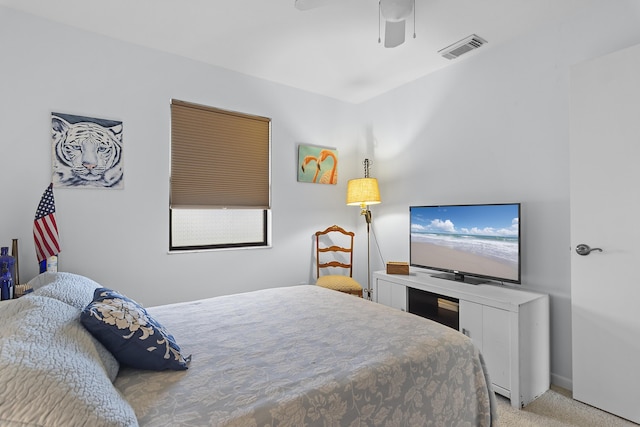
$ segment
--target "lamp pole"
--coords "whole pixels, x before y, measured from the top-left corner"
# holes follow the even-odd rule
[[[363,203],[362,208],[361,214],[365,216],[366,225],[367,229],[367,287],[366,291],[367,296],[367,300],[372,301],[372,297],[371,278],[370,255],[370,229],[372,217],[371,212],[368,206]],[[369,159],[365,159],[363,163],[364,163],[364,172],[365,178],[370,178],[369,170],[370,164]]]
[[[371,212],[367,206],[363,212],[367,226],[367,288],[365,291],[367,295],[367,300],[372,301],[372,294],[373,290],[371,287],[371,278],[370,255],[370,234],[371,216]]]

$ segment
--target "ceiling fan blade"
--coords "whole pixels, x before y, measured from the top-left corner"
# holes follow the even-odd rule
[[[337,2],[341,0],[295,0],[295,7],[299,10],[303,11],[313,9],[324,6],[329,4]]]
[[[393,21],[385,21],[385,29],[384,46],[387,48],[391,48],[396,47],[404,43],[405,39],[405,20],[395,22]]]

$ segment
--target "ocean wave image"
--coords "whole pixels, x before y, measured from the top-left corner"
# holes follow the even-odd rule
[[[411,233],[411,241],[418,243],[429,243],[448,248],[458,251],[516,264],[517,265],[519,257],[519,250],[518,237],[500,236],[485,236],[458,234],[415,233]]]

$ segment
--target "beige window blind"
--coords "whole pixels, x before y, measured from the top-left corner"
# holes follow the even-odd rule
[[[171,110],[172,127],[171,132],[171,208],[189,208],[270,209],[270,119],[208,107],[172,99]]]

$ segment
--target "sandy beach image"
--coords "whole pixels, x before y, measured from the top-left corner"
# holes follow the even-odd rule
[[[411,244],[411,255],[412,263],[424,266],[435,266],[441,268],[465,272],[472,272],[475,274],[494,277],[501,277],[508,280],[518,280],[518,268],[517,263],[511,263],[506,260],[501,260],[494,258],[450,248],[425,242],[417,242],[413,241]]]

